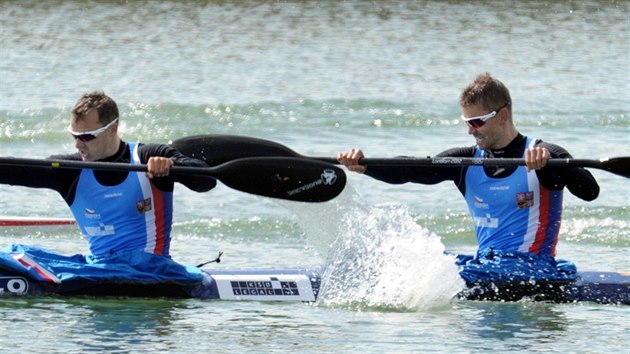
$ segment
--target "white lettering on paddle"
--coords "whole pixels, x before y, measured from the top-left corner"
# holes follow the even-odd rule
[[[325,169],[320,176],[320,179],[316,180],[289,191],[287,191],[287,195],[290,196],[301,193],[321,185],[332,185],[337,181],[337,176],[334,170],[330,169]]]
[[[301,193],[301,192],[309,190],[322,184],[323,184],[322,180],[318,178],[318,180],[312,182],[301,186],[295,189],[288,191],[287,190],[287,195],[290,196]]]

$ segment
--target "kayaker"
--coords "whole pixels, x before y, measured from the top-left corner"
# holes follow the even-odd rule
[[[129,172],[64,169],[51,169],[47,167],[27,167],[1,166],[0,183],[30,187],[54,189],[58,192],[69,206],[82,233],[88,239],[91,256],[78,262],[77,269],[83,269],[81,262],[128,263],[138,263],[138,272],[161,272],[168,268],[167,273],[171,271],[170,248],[173,213],[173,196],[174,184],[178,182],[195,191],[202,192],[212,189],[216,184],[215,179],[182,175],[173,176],[169,174],[171,166],[209,167],[203,161],[187,157],[168,145],[162,144],[146,144],[124,141],[117,135],[121,117],[116,102],[101,90],[83,94],[71,111],[70,124],[67,129],[78,151],[72,154],[56,155],[49,158],[61,160],[77,160],[141,164],[146,164],[149,172]],[[39,254],[33,259],[43,259]],[[75,267],[69,263],[62,266]]]
[[[356,147],[337,155],[338,161],[351,170],[391,184],[415,183],[434,184],[445,181],[452,181],[464,197],[473,220],[478,244],[476,255],[457,255],[457,264],[462,268],[460,273],[469,286],[479,283],[496,283],[522,281],[529,282],[543,280],[573,280],[576,276],[576,267],[570,262],[555,259],[561,222],[563,191],[565,187],[578,198],[588,201],[596,199],[599,193],[599,187],[592,174],[583,168],[545,166],[550,158],[572,158],[563,147],[534,138],[522,135],[516,128],[513,119],[513,106],[508,88],[488,73],[480,75],[460,93],[461,119],[467,124],[468,134],[475,138],[475,146],[452,148],[439,153],[437,157],[524,158],[526,165],[510,167],[470,166],[438,167],[434,166],[400,167],[365,166],[359,164],[359,159],[364,157],[364,152]]]

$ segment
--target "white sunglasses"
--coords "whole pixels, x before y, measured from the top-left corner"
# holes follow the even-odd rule
[[[476,129],[482,127],[485,123],[488,120],[492,118],[497,115],[497,113],[508,106],[509,106],[509,102],[503,106],[487,114],[479,116],[470,117],[466,117],[462,115],[461,114],[461,118],[468,126]]]
[[[117,118],[112,121],[106,125],[102,127],[92,131],[82,132],[76,132],[71,129],[71,126],[68,126],[67,130],[72,135],[74,139],[77,139],[83,142],[87,142],[92,140],[96,138],[96,137],[104,132],[110,127],[117,122],[119,118]]]

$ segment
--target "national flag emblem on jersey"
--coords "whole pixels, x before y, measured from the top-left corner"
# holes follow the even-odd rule
[[[528,192],[524,192],[516,193],[516,202],[517,208],[529,208],[533,206],[534,204],[534,194],[533,190]]]
[[[136,206],[138,214],[141,214],[148,211],[152,210],[152,206],[151,198],[146,198],[148,199],[141,200],[136,202]]]
[[[85,208],[85,211],[84,216],[88,219],[100,219],[101,217],[102,216],[95,211],[95,210],[87,208]]]
[[[476,196],[474,198],[474,203],[475,207],[482,209],[489,209],[489,205],[480,197]]]

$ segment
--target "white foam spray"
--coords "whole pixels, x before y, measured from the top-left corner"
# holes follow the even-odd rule
[[[338,306],[362,309],[369,308],[400,310],[414,310],[437,307],[450,302],[452,298],[464,285],[454,264],[454,257],[444,254],[445,247],[438,236],[416,224],[405,206],[392,204],[370,207],[363,206],[354,191],[347,187],[345,191],[333,201],[319,204],[285,204],[296,216],[307,237],[307,243],[327,259],[323,268],[322,283],[318,304],[328,306]]]

